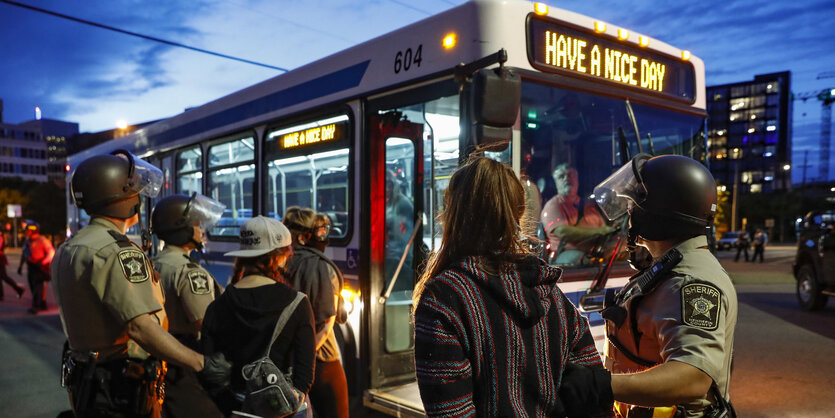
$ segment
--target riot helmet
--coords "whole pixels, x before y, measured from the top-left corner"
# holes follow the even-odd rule
[[[202,249],[202,242],[194,241],[194,225],[197,221],[205,232],[211,229],[220,219],[226,206],[223,204],[201,194],[194,192],[191,197],[181,194],[169,196],[159,201],[154,208],[151,219],[151,231],[168,244],[182,246],[192,241],[198,250]]]
[[[706,234],[713,222],[716,210],[717,196],[715,182],[712,176],[705,166],[690,158],[677,155],[667,155],[652,157],[646,154],[640,154],[596,187],[593,196],[604,215],[610,220],[614,220],[629,212],[631,225],[630,233],[650,241],[660,241],[677,238],[686,238]]]
[[[92,156],[78,165],[70,182],[71,194],[76,205],[91,215],[100,215],[120,219],[128,219],[139,213],[140,203],[139,195],[153,197],[157,195],[161,187],[163,176],[159,169],[125,150],[117,150],[110,154]]]

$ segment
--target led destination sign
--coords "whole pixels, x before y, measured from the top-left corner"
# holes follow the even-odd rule
[[[573,76],[579,76],[637,88],[643,91],[684,100],[691,102],[695,101],[695,72],[691,64],[662,54],[654,53],[643,48],[629,46],[606,37],[563,25],[553,21],[532,17],[528,21],[528,54],[533,66],[543,71],[560,73]]]
[[[343,138],[345,123],[332,123],[326,125],[314,127],[307,129],[282,134],[277,138],[280,149],[291,149],[302,148],[320,143],[337,141]]]

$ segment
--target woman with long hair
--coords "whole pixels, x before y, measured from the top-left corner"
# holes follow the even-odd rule
[[[295,298],[298,292],[290,287],[284,277],[284,269],[293,253],[290,233],[282,223],[274,219],[258,216],[247,221],[242,225],[240,235],[241,249],[224,255],[236,257],[232,284],[208,306],[202,328],[201,346],[205,354],[220,352],[232,363],[230,390],[212,395],[219,407],[226,415],[241,409],[242,399],[237,394],[245,393],[246,385],[241,372],[242,367],[263,356],[271,338],[279,317]],[[313,314],[309,301],[305,298],[300,302],[273,344],[269,356],[279,369],[287,373],[292,369],[292,383],[296,389],[307,394],[314,378],[314,345]]]
[[[520,225],[526,207],[524,187],[509,166],[484,157],[475,157],[453,174],[444,195],[443,232],[441,246],[431,257],[415,291],[415,359],[418,384],[425,411],[430,416],[462,415],[475,414],[479,416],[564,416],[564,411],[558,393],[562,375],[567,362],[593,367],[603,368],[587,322],[557,286],[562,271],[527,252]]]

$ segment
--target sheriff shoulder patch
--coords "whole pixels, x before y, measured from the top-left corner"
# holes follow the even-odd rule
[[[190,283],[191,290],[193,294],[200,295],[207,294],[211,293],[211,289],[208,275],[204,272],[200,270],[192,270],[187,273],[187,277]]]
[[[119,252],[118,255],[119,262],[126,278],[132,283],[138,283],[146,281],[150,278],[145,260],[144,254],[136,249],[128,249]]]
[[[715,330],[718,326],[721,307],[721,293],[719,289],[713,285],[702,283],[692,283],[682,287],[681,291],[682,301],[682,319],[685,324],[695,327],[708,330]]]

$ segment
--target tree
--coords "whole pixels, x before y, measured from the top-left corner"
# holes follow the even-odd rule
[[[717,209],[714,221],[714,226],[719,230],[730,230],[731,214],[732,209],[730,196],[732,195],[730,191],[718,189],[717,194]]]
[[[63,235],[66,229],[66,203],[64,191],[52,182],[39,183],[26,194],[29,199],[29,204],[24,207],[24,214],[29,218],[36,220],[40,225],[42,233],[50,235]]]
[[[0,220],[4,224],[11,221],[6,215],[6,204],[20,204],[22,208],[22,218],[34,220],[40,224],[41,232],[46,235],[63,235],[66,228],[66,207],[64,190],[53,182],[41,183],[33,181],[25,181],[18,177],[0,178]]]
[[[755,225],[763,228],[767,219],[775,219],[775,224],[772,230],[773,240],[785,241],[793,231],[793,220],[804,212],[804,207],[808,207],[795,191],[781,191],[768,194],[755,193],[739,196],[738,204],[740,216],[748,219],[748,225]]]

